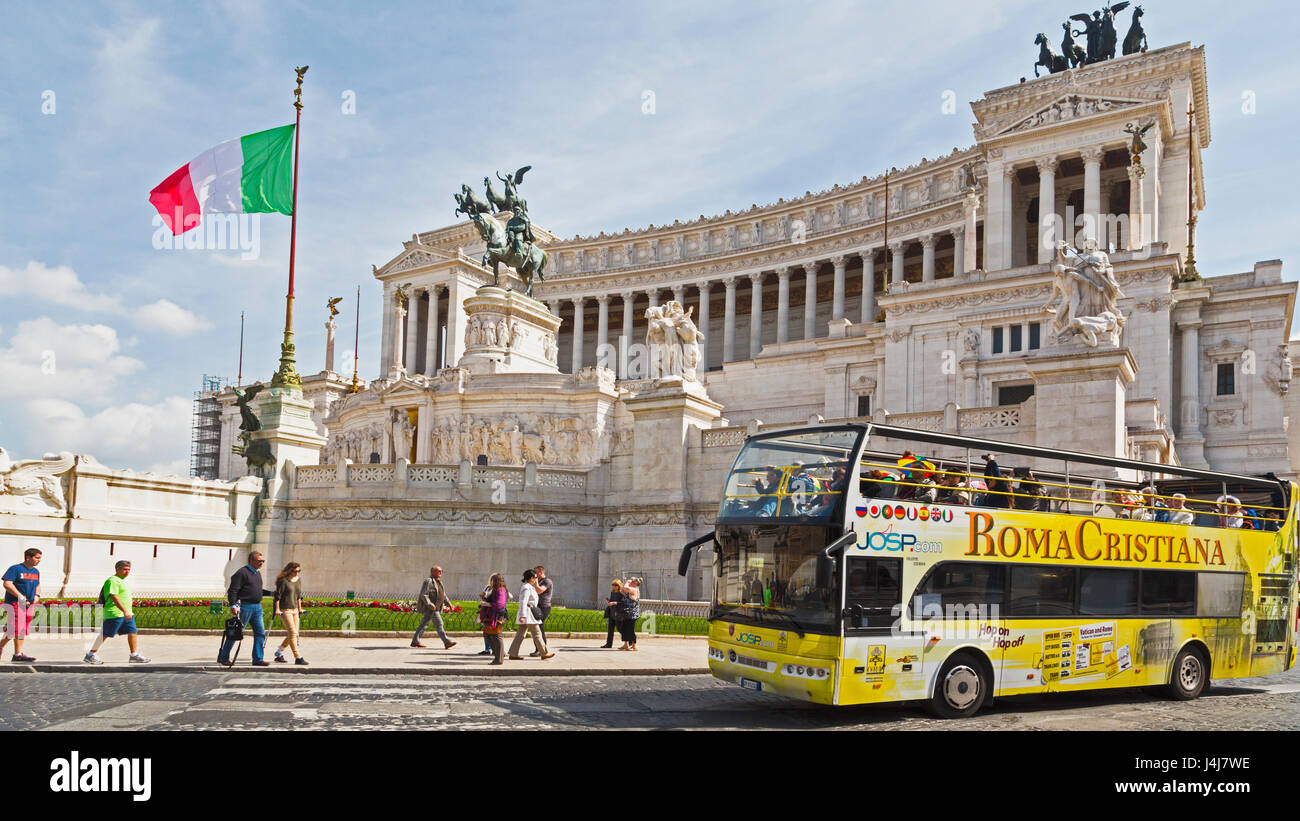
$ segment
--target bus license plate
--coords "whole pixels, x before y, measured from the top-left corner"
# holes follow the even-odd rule
[[[745,678],[741,678],[739,682],[742,687],[756,691],[762,691],[762,682]]]

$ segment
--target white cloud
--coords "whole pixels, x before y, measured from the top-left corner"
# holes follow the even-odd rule
[[[26,297],[90,313],[105,313],[117,315],[131,315],[142,327],[181,336],[212,328],[209,321],[165,298],[130,310],[118,296],[91,293],[75,271],[66,266],[50,267],[39,261],[29,261],[23,270],[0,266],[0,296],[15,299]]]
[[[119,297],[90,293],[74,270],[65,266],[51,268],[40,262],[30,260],[24,269],[14,269],[0,265],[0,296],[15,297],[30,296],[45,301],[89,311],[120,313],[125,309]]]
[[[83,324],[61,325],[48,317],[20,322],[7,347],[0,348],[0,384],[22,387],[21,395],[29,397],[76,399],[83,401],[107,401],[113,394],[118,378],[131,374],[143,367],[142,361],[118,354],[121,347],[115,329],[101,324]]]
[[[153,404],[133,403],[109,407],[90,416],[74,402],[58,399],[33,399],[24,404],[27,414],[39,423],[30,428],[29,441],[35,452],[54,452],[66,450],[91,455],[106,466],[184,475],[188,474],[188,459],[192,405],[189,400],[173,396]]]
[[[137,322],[145,327],[162,330],[175,335],[182,336],[213,327],[210,322],[166,299],[160,299],[155,302],[136,309],[134,315]]]

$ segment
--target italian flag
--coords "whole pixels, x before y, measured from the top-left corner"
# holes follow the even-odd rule
[[[294,125],[290,124],[227,141],[201,154],[174,172],[150,192],[150,201],[175,236],[198,226],[205,213],[273,213],[292,214],[292,165]]]

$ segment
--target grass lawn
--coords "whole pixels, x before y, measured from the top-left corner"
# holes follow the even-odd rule
[[[384,630],[413,632],[421,620],[418,613],[371,606],[374,600],[346,602],[341,606],[327,606],[308,599],[301,619],[300,630]],[[204,602],[216,602],[222,607],[218,613],[211,613],[208,604],[196,605],[194,599],[176,600],[176,606],[168,606],[169,599],[137,598],[133,607],[137,627],[157,629],[202,629],[221,630],[228,615],[223,599],[209,599]],[[604,633],[608,625],[601,610],[554,608],[546,622],[547,633]],[[707,621],[702,618],[643,614],[637,621],[637,632],[674,635],[703,635],[707,633]],[[459,601],[451,605],[462,607],[461,612],[443,612],[444,628],[449,631],[476,631],[480,629],[476,622],[477,602]],[[282,625],[272,614],[272,600],[268,597],[262,601],[266,626],[271,630]],[[512,602],[507,608],[510,621],[506,629],[514,631],[517,606]],[[409,602],[383,601],[381,605],[409,605]],[[159,606],[145,606],[144,601],[163,603]],[[86,603],[90,600],[74,600]]]

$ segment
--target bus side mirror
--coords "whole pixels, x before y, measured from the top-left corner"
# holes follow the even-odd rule
[[[827,590],[832,586],[834,574],[834,561],[823,554],[819,554],[817,558],[815,572],[815,585],[820,590]]]
[[[848,608],[848,613],[850,620],[851,627],[858,628],[862,627],[864,616],[864,610],[861,604],[854,604]]]

